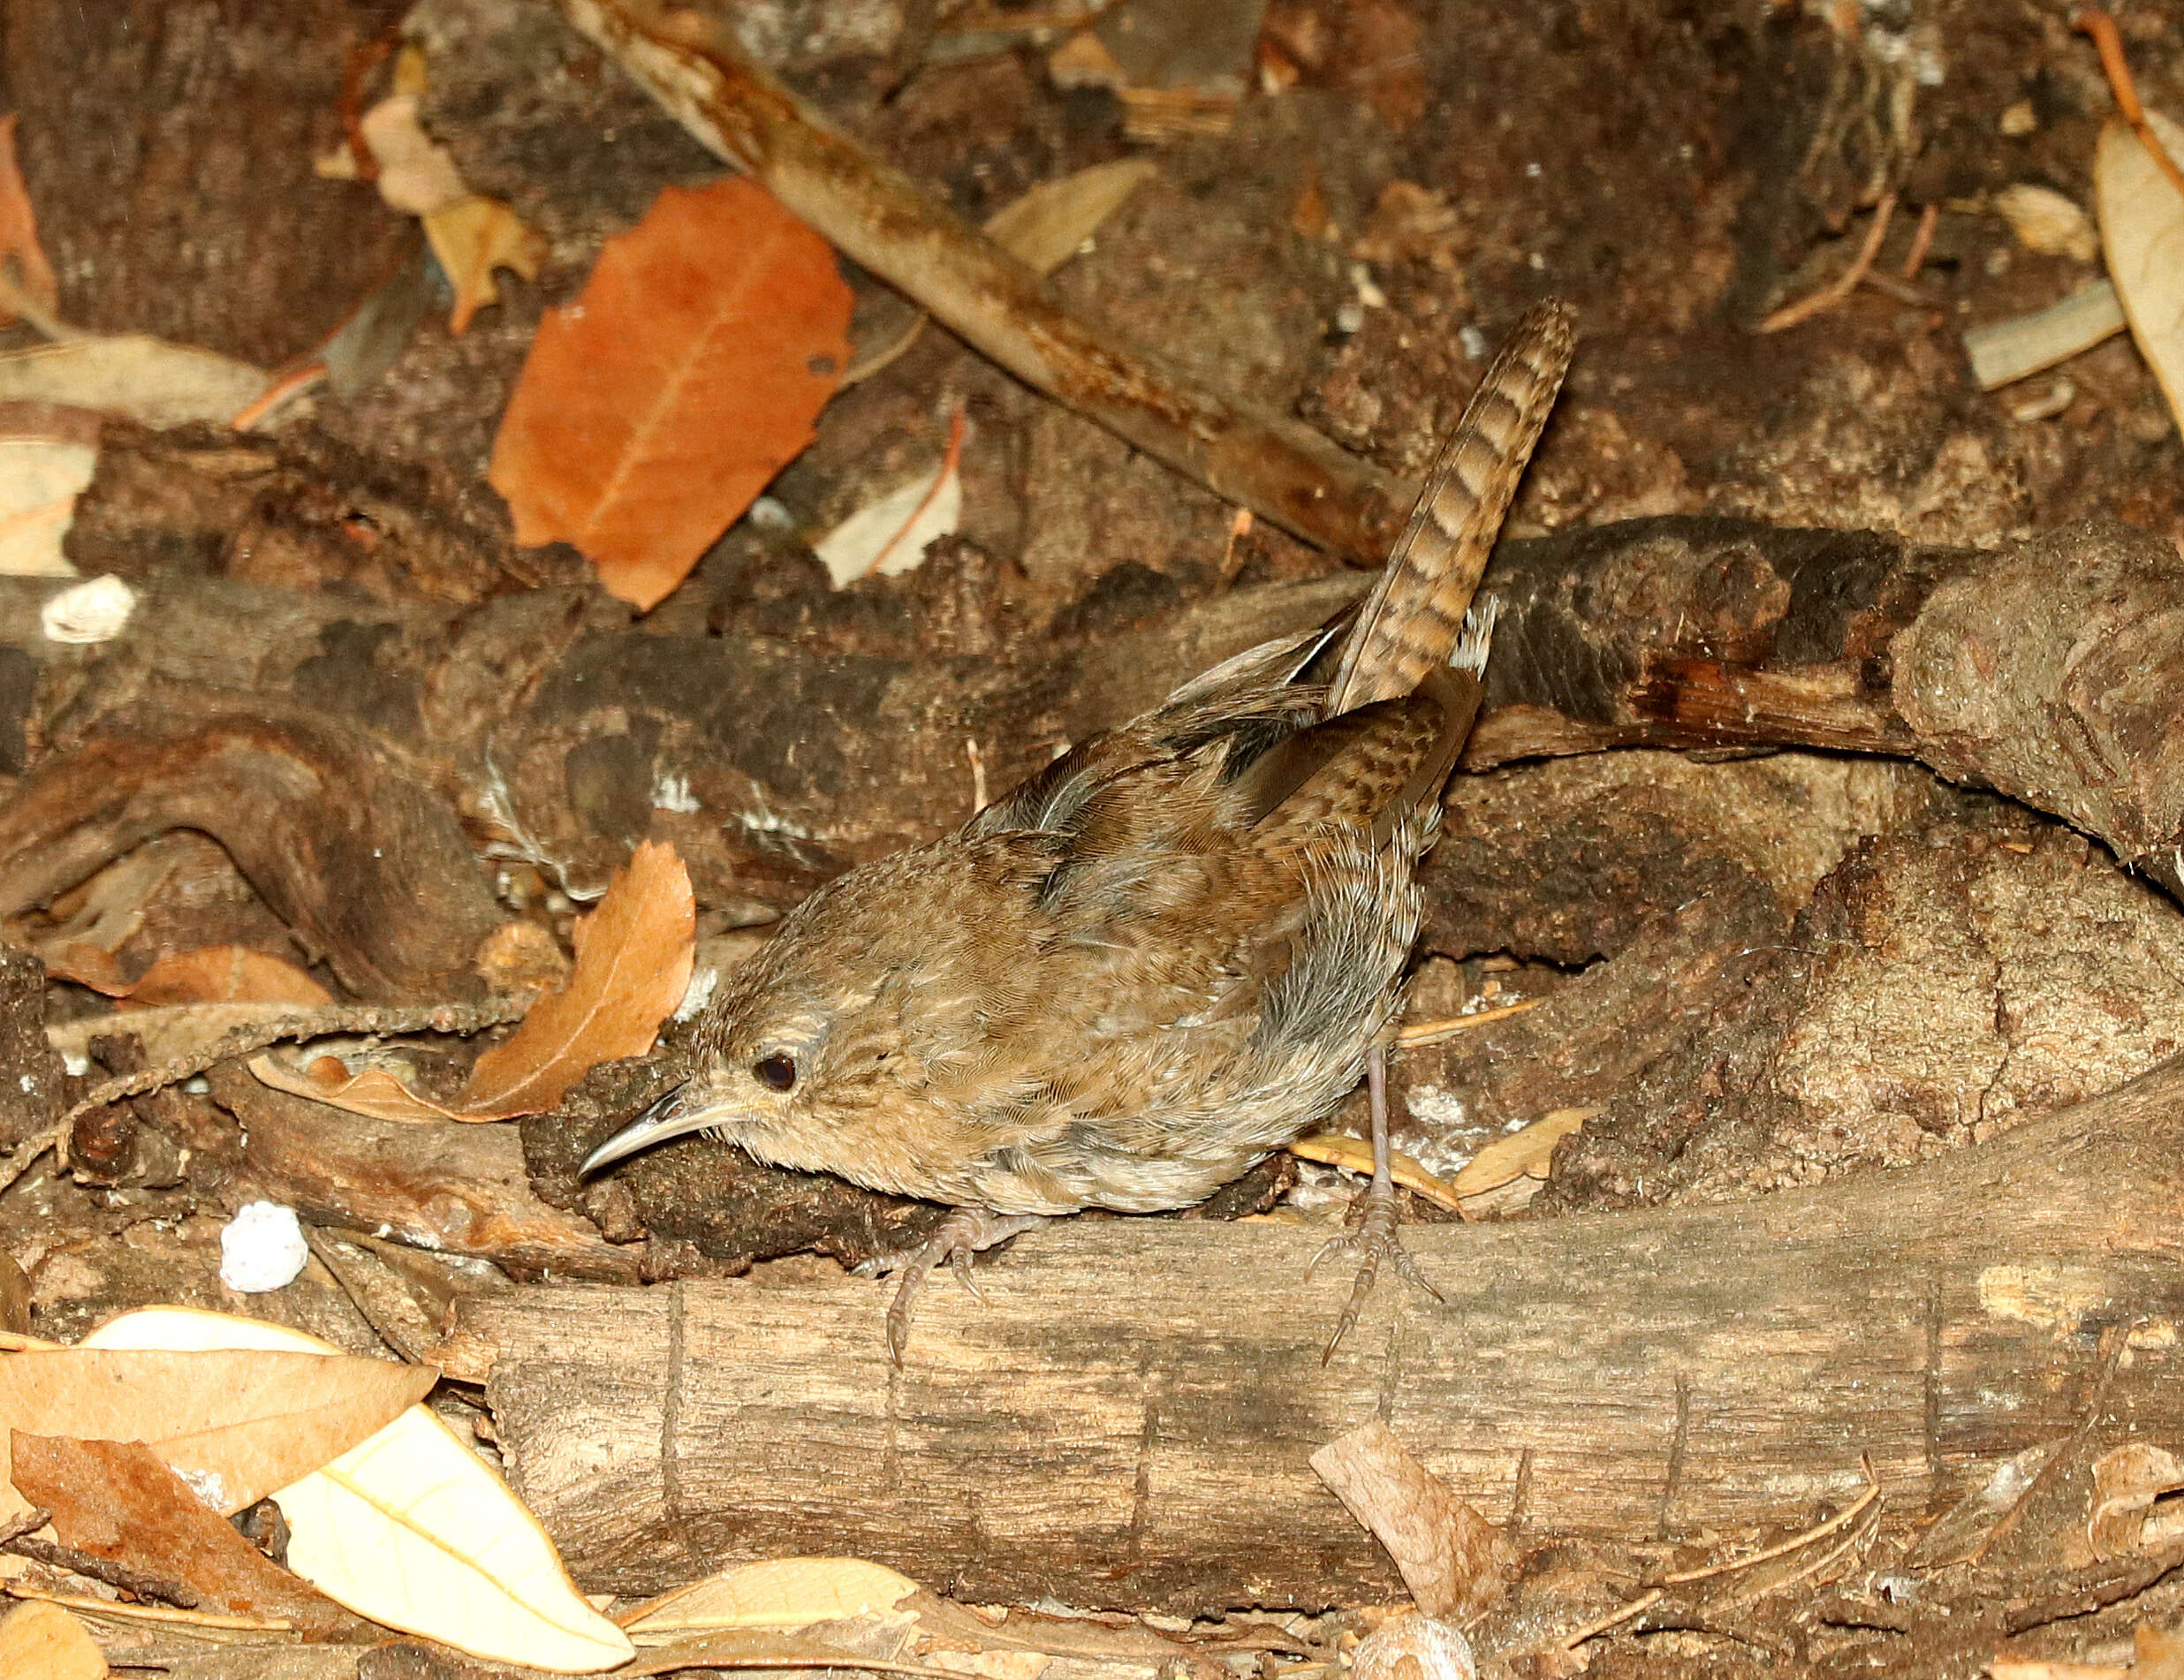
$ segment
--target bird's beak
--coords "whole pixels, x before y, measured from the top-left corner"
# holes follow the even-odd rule
[[[601,1169],[662,1142],[703,1130],[719,1118],[719,1110],[686,1086],[676,1087],[655,1101],[635,1120],[596,1147],[580,1167],[580,1177],[588,1177]]]

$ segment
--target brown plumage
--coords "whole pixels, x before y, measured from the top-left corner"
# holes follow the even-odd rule
[[[957,1260],[1043,1216],[1095,1207],[1147,1212],[1195,1203],[1326,1115],[1372,1065],[1378,1160],[1356,1306],[1380,1257],[1397,1258],[1378,1065],[1420,912],[1414,869],[1438,830],[1441,789],[1476,710],[1490,618],[1463,633],[1473,590],[1572,353],[1570,313],[1553,302],[1532,309],[1504,347],[1437,458],[1421,501],[1376,588],[1347,627],[1261,646],[1192,680],[1155,710],[1081,744],[945,838],[860,867],[811,895],[720,988],[693,1033],[688,1081],[592,1155],[588,1172],[666,1138],[704,1130],[765,1161],[955,1206],[960,1212],[912,1263],[888,1322],[898,1358],[915,1283],[941,1258]]]

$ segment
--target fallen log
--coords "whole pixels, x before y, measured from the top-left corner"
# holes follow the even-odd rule
[[[442,1361],[451,1374],[483,1381],[512,1475],[587,1589],[649,1594],[733,1558],[835,1552],[878,1558],[977,1601],[1038,1598],[1194,1611],[1249,1604],[1318,1607],[1399,1593],[1393,1568],[1307,1468],[1312,1449],[1376,1415],[1487,1517],[1538,1532],[1669,1535],[1809,1517],[1816,1503],[1855,1495],[1868,1454],[1895,1510],[1938,1510],[1998,1458],[2112,1411],[2156,1441],[2184,1433],[2177,1326],[2184,1320],[2184,1060],[2114,1092],[1923,1166],[1729,1204],[1410,1232],[1408,1241],[1446,1304],[1388,1284],[1329,1366],[1320,1351],[1346,1280],[1303,1281],[1319,1232],[1303,1226],[1079,1218],[1035,1233],[980,1268],[986,1304],[937,1284],[921,1302],[906,1369],[889,1366],[879,1328],[890,1285],[844,1275],[547,1290],[466,1301]]]

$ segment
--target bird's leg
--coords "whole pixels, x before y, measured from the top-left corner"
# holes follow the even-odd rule
[[[1391,1259],[1399,1275],[1439,1302],[1444,1298],[1423,1274],[1401,1243],[1399,1231],[1399,1207],[1392,1180],[1384,1049],[1376,1046],[1369,1054],[1367,1074],[1374,1163],[1372,1179],[1349,1228],[1323,1245],[1308,1270],[1308,1277],[1329,1254],[1338,1252],[1359,1253],[1360,1262],[1352,1292],[1322,1356],[1325,1365],[1360,1315],[1374,1286],[1382,1259]]]
[[[1043,1215],[1005,1215],[980,1207],[956,1207],[921,1246],[876,1260],[872,1268],[882,1275],[900,1272],[900,1281],[885,1318],[885,1340],[891,1360],[899,1368],[902,1365],[914,1300],[928,1275],[944,1260],[960,1283],[976,1299],[983,1299],[973,1278],[973,1255],[1044,1222]]]

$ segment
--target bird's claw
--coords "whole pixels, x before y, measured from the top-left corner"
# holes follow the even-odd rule
[[[982,1306],[987,1299],[973,1276],[974,1255],[1044,1222],[1039,1215],[1005,1215],[977,1208],[955,1208],[925,1242],[916,1247],[877,1257],[868,1265],[880,1276],[900,1272],[900,1280],[885,1316],[885,1342],[891,1363],[899,1369],[903,1365],[914,1303],[927,1276],[944,1261],[960,1284]]]
[[[1399,1201],[1392,1187],[1371,1186],[1354,1204],[1352,1223],[1322,1246],[1308,1267],[1308,1283],[1323,1260],[1338,1252],[1358,1256],[1358,1268],[1349,1297],[1322,1355],[1324,1366],[1358,1320],[1374,1288],[1383,1260],[1391,1262],[1399,1276],[1441,1304],[1445,1299],[1400,1241]]]

